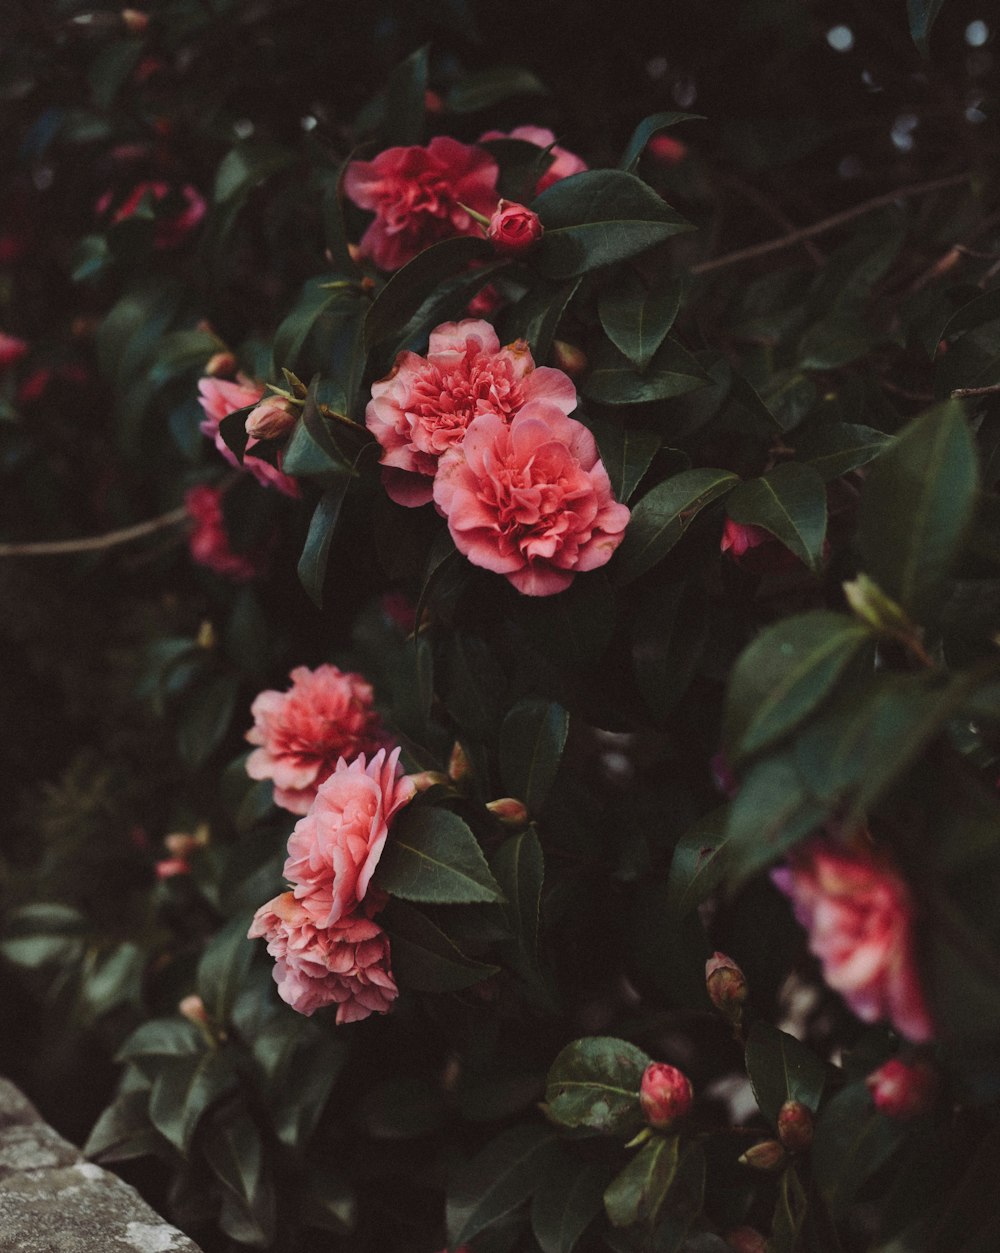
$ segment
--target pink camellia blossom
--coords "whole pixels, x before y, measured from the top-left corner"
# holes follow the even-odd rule
[[[766,529],[750,524],[740,524],[727,517],[720,546],[723,553],[728,553],[732,559],[737,560],[743,556],[750,550],[769,542],[775,538]]]
[[[399,993],[390,968],[390,947],[388,937],[366,911],[358,910],[328,927],[318,927],[308,910],[287,891],[258,908],[247,936],[266,939],[268,952],[275,960],[273,976],[282,999],[305,1017],[328,1005],[338,1004],[336,1022],[340,1024],[365,1019],[373,1013],[387,1013]]]
[[[451,236],[482,235],[477,221],[468,210],[488,218],[496,206],[498,165],[485,150],[461,143],[447,136],[434,137],[428,146],[393,147],[382,152],[371,161],[353,161],[348,165],[344,180],[345,193],[354,204],[377,214],[360,241],[360,254],[385,271],[399,269],[429,245]]]
[[[28,351],[29,345],[27,341],[15,336],[0,332],[0,370],[7,370],[23,358]]]
[[[926,1111],[934,1100],[938,1087],[938,1078],[931,1066],[923,1061],[906,1062],[899,1058],[892,1058],[866,1078],[866,1083],[876,1108],[885,1115],[898,1121],[907,1121]]]
[[[664,1063],[651,1063],[644,1071],[641,1082],[639,1101],[647,1121],[654,1128],[664,1130],[689,1113],[693,1100],[693,1092],[691,1082],[681,1070]]]
[[[887,1018],[899,1033],[913,1041],[926,1041],[933,1036],[933,1025],[917,973],[914,936],[915,906],[907,884],[885,858],[858,849],[836,846],[825,840],[815,840],[798,851],[787,867],[772,871],[772,881],[791,899],[797,920],[809,931],[809,950],[821,960],[824,979],[865,1023]]]
[[[252,449],[260,441],[252,436],[248,438],[242,464],[223,439],[220,429],[221,421],[232,413],[262,400],[266,390],[263,385],[243,378],[237,382],[215,377],[203,377],[198,383],[199,401],[207,417],[200,423],[200,431],[213,441],[217,450],[231,466],[250,472],[262,486],[273,487],[290,497],[298,497],[299,489],[296,481],[268,462],[253,455]]]
[[[526,251],[535,245],[543,236],[543,228],[538,215],[521,204],[501,199],[487,227],[487,237],[493,244],[497,252],[513,255]]]
[[[287,691],[267,690],[260,693],[250,706],[255,725],[246,733],[247,741],[257,746],[247,759],[246,768],[250,778],[274,780],[274,803],[302,817],[308,813],[320,786],[334,771],[340,758],[350,761],[362,753],[370,754],[387,745],[387,738],[373,704],[373,689],[360,674],[346,672],[326,663],[313,670],[303,666],[291,670],[292,685]]]
[[[431,334],[426,358],[412,352],[400,353],[390,374],[372,385],[372,398],[366,409],[366,425],[382,447],[383,482],[390,497],[400,505],[419,506],[432,500],[432,483],[441,455],[462,442],[470,422],[485,414],[495,415],[506,424],[529,402],[544,400],[566,415],[577,406],[576,386],[564,372],[550,367],[536,367],[526,342],[521,339],[502,348],[495,330],[488,322],[468,319],[439,325]]]
[[[157,218],[154,233],[154,245],[158,250],[176,247],[204,218],[207,208],[205,200],[193,186],[185,184],[179,189],[184,205],[174,216]],[[155,180],[139,182],[114,212],[111,218],[112,224],[118,224],[132,217],[147,196],[157,203],[168,197],[175,189],[167,182]],[[111,206],[113,197],[110,191],[102,195],[96,205],[97,214],[104,214]]]
[[[664,165],[677,165],[687,157],[687,147],[682,141],[667,135],[660,134],[652,137],[647,146],[649,153],[660,163]]]
[[[353,912],[364,899],[385,844],[391,819],[417,792],[408,778],[399,776],[398,761],[401,749],[397,748],[389,754],[382,748],[368,763],[363,753],[349,763],[339,759],[333,772],[321,783],[307,815],[299,820],[288,842],[288,856],[284,869],[285,877],[294,884],[294,896],[300,901],[317,927],[330,927]]]
[[[489,412],[472,421],[461,445],[453,446],[441,459],[433,488],[435,505],[446,516],[454,544],[473,564],[506,576],[518,591],[532,596],[554,595],[569,586],[577,572],[590,571],[606,563],[621,542],[631,511],[615,501],[591,431],[550,403],[537,400],[523,407],[509,425],[499,416]]]
[[[247,555],[237,553],[232,550],[225,528],[220,489],[202,484],[186,492],[184,502],[193,525],[189,538],[190,553],[194,561],[235,582],[243,582],[255,578],[260,572],[260,563]]]
[[[551,164],[539,180],[535,189],[537,195],[556,182],[570,176],[587,170],[588,166],[580,157],[555,144],[555,134],[547,128],[524,124],[507,133],[497,130],[488,131],[481,135],[478,142],[502,139],[517,139],[547,150],[553,159]]]

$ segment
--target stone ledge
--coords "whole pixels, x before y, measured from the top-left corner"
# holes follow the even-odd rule
[[[108,1171],[84,1159],[79,1151],[46,1125],[32,1105],[14,1085],[0,1077],[0,1253],[201,1253],[197,1245],[154,1213],[134,1189]]]

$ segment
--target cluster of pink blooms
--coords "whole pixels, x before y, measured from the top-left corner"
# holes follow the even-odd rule
[[[206,201],[193,186],[186,184],[177,189],[161,179],[139,182],[115,210],[111,217],[111,224],[118,224],[132,217],[146,197],[158,204],[178,189],[183,204],[175,214],[157,218],[154,234],[154,246],[158,249],[169,249],[178,246],[203,219],[207,210]],[[95,207],[97,213],[103,216],[110,208],[113,201],[112,193],[108,190],[100,198]]]
[[[630,515],[627,507],[615,501],[591,431],[567,416],[576,406],[576,388],[566,373],[549,367],[536,367],[524,340],[501,348],[495,329],[486,321],[470,320],[439,325],[431,334],[427,357],[401,352],[390,375],[374,384],[365,422],[382,447],[383,477],[387,492],[399,505],[418,506],[431,500],[446,518],[456,547],[474,564],[506,576],[520,592],[546,596],[566,589],[576,573],[604,565],[620,543]]]
[[[900,1034],[914,1042],[928,1041],[935,1031],[919,978],[915,950],[915,905],[906,882],[882,855],[817,839],[797,852],[787,867],[772,871],[772,880],[792,901],[796,917],[809,933],[809,950],[821,961],[824,979],[865,1023],[887,1019]]]
[[[275,780],[275,802],[302,816],[289,839],[284,875],[293,887],[257,910],[249,938],[264,938],[275,963],[274,976],[281,998],[297,1011],[309,1016],[319,1008],[336,1003],[338,1024],[387,1012],[398,993],[391,970],[389,939],[373,917],[386,903],[385,895],[371,886],[371,878],[381,856],[394,815],[415,796],[415,783],[399,774],[399,749],[388,752],[384,731],[373,708],[372,690],[362,677],[325,664],[312,671],[302,666],[292,672],[292,687],[286,692],[261,692],[252,708],[255,722],[246,739],[257,746],[246,764],[251,777]]]

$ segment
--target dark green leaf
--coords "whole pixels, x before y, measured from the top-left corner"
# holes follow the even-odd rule
[[[546,1089],[547,1114],[550,1118],[569,1128],[585,1126],[609,1134],[621,1135],[632,1132],[645,1122],[638,1100],[642,1075],[652,1058],[627,1041],[606,1037],[588,1037],[569,1044],[557,1056],[549,1071]]]
[[[667,339],[641,372],[612,344],[601,345],[592,368],[582,380],[581,391],[589,398],[608,405],[631,405],[666,400],[705,386],[707,377],[696,359],[674,339]]]
[[[598,311],[602,326],[611,341],[641,373],[647,368],[671,329],[680,307],[683,285],[675,279],[649,290],[637,274],[628,271],[616,286],[604,292],[599,300]]]
[[[731,884],[739,883],[777,859],[796,843],[815,830],[825,818],[829,807],[811,795],[798,775],[789,753],[765,759],[753,765],[742,780],[740,789],[730,808],[726,831],[726,878]]]
[[[304,547],[298,563],[297,570],[300,582],[312,601],[319,608],[323,607],[324,586],[330,548],[334,536],[342,505],[351,481],[350,475],[344,473],[337,484],[327,489],[318,502],[312,517]]]
[[[982,292],[962,305],[953,313],[935,338],[935,349],[941,340],[950,340],[965,331],[972,330],[992,321],[1000,319],[1000,288],[995,288],[986,292]]]
[[[492,650],[480,637],[456,631],[450,642],[447,654],[444,699],[449,713],[463,731],[472,736],[493,741],[506,704],[506,676]]]
[[[367,1133],[375,1139],[390,1140],[404,1140],[421,1137],[438,1131],[447,1120],[449,1111],[446,1098],[439,1085],[424,1077],[399,1076],[380,1083],[366,1093],[361,1100],[358,1108],[359,1118]]]
[[[311,1023],[295,1015],[280,1013],[257,1030],[252,1041],[252,1050],[266,1077],[265,1093],[275,1134],[282,1143],[299,1151],[306,1145],[320,1119],[331,1091],[347,1059],[348,1045],[321,1032]]]
[[[539,1182],[532,1201],[531,1218],[533,1232],[543,1253],[571,1253],[591,1222],[602,1210],[603,1192],[608,1180],[608,1170],[599,1163],[582,1163],[564,1154],[554,1160]]]
[[[167,1059],[159,1067],[151,1092],[149,1109],[150,1121],[185,1156],[198,1122],[211,1104],[236,1085],[237,1077],[224,1051],[213,1049],[196,1056]]]
[[[807,1197],[794,1165],[783,1171],[779,1186],[779,1195],[775,1208],[770,1245],[774,1253],[796,1253],[800,1246],[800,1237],[807,1211]]]
[[[240,686],[239,677],[234,674],[225,674],[213,678],[198,686],[186,699],[181,723],[178,729],[178,745],[182,758],[193,769],[203,764],[220,744],[228,731],[234,714]]]
[[[725,876],[728,804],[707,815],[685,834],[675,847],[669,875],[667,906],[668,914],[678,919],[690,913],[712,893]]]
[[[567,670],[571,667],[585,669],[597,663],[604,653],[613,635],[616,619],[616,603],[614,594],[602,572],[595,572],[577,580],[560,595],[544,597],[518,597],[516,620],[535,649],[560,669]]]
[[[343,1177],[326,1163],[314,1161],[310,1168],[303,1191],[299,1214],[304,1225],[330,1231],[340,1236],[352,1234],[356,1224],[356,1202],[354,1193]]]
[[[418,144],[423,140],[425,100],[428,83],[428,46],[424,45],[412,53],[391,72],[386,88],[385,110],[380,136],[383,146],[411,145]]]
[[[243,1222],[240,1227],[238,1238],[244,1243],[260,1246],[269,1244],[273,1238],[275,1221],[275,1199],[273,1186],[266,1168],[260,1134],[251,1119],[244,1112],[217,1122],[203,1141],[203,1151],[212,1173],[227,1191],[242,1214]],[[227,1234],[236,1235],[231,1226],[226,1226]]]
[[[662,438],[657,432],[641,427],[631,428],[611,422],[593,421],[591,425],[603,463],[609,475],[613,494],[616,500],[627,503],[652,462],[662,443]]]
[[[215,204],[221,204],[234,198],[245,196],[252,188],[291,164],[295,158],[290,150],[267,140],[250,139],[240,143],[224,157],[217,170],[214,191]]]
[[[778,1112],[785,1101],[796,1101],[816,1112],[825,1082],[825,1064],[806,1045],[759,1019],[752,1027],[747,1041],[745,1058],[747,1070],[758,1106],[766,1118],[776,1127]]]
[[[907,8],[911,35],[916,45],[924,57],[929,57],[929,35],[932,27],[943,5],[944,0],[907,0]]]
[[[678,702],[688,688],[702,660],[709,634],[710,625],[705,589],[699,581],[659,584],[648,588],[642,598],[633,624],[632,663],[644,703],[658,724],[665,725]]]
[[[522,338],[527,341],[536,362],[543,362],[547,359],[562,316],[580,286],[582,279],[576,278],[562,283],[545,283],[540,281],[533,284],[526,294],[503,315],[503,326],[506,339],[511,340]]]
[[[446,1219],[449,1247],[456,1248],[516,1208],[529,1198],[544,1175],[558,1144],[558,1134],[552,1129],[534,1124],[510,1128],[455,1172],[448,1188]]]
[[[822,478],[814,468],[795,462],[787,462],[778,465],[761,477],[741,484],[727,500],[727,513],[737,523],[759,526],[773,534],[815,573],[820,569],[827,522],[826,490]]]
[[[541,895],[544,876],[544,860],[541,846],[534,829],[529,829],[506,840],[497,851],[491,862],[492,871],[505,899],[504,909],[514,941],[516,959],[523,970],[533,968],[537,963]]]
[[[517,66],[493,66],[468,73],[448,91],[447,106],[450,111],[458,113],[477,112],[514,97],[546,94],[546,87],[530,70]]]
[[[633,256],[677,233],[694,228],[639,179],[622,171],[592,170],[563,179],[546,189],[532,204],[540,216],[545,232],[537,253],[537,265],[551,279],[570,278],[601,266]]]
[[[245,916],[231,919],[212,939],[199,960],[197,975],[197,987],[209,1017],[221,1026],[227,1023],[236,999],[246,978],[255,947],[247,936],[249,921]]]
[[[502,901],[502,893],[489,869],[482,851],[471,830],[457,815],[447,810],[429,807],[405,809],[397,819],[378,866],[375,878],[377,885],[394,897],[423,903],[444,904]]]
[[[128,1036],[117,1053],[115,1061],[126,1062],[145,1057],[184,1057],[199,1054],[204,1050],[206,1043],[204,1035],[193,1023],[181,1018],[153,1019],[144,1023]]]
[[[826,1104],[817,1122],[811,1157],[814,1180],[835,1218],[845,1213],[862,1184],[886,1162],[902,1138],[903,1129],[875,1110],[865,1084],[858,1082],[847,1085]]]
[[[510,795],[523,801],[531,814],[537,814],[541,809],[557,774],[569,729],[569,714],[556,703],[534,698],[524,698],[511,709],[503,723],[500,734],[500,767],[504,785]]]
[[[626,534],[616,559],[616,583],[623,584],[632,581],[661,560],[675,545],[700,511],[709,504],[734,488],[739,481],[736,475],[726,470],[700,468],[682,472],[660,483],[638,501],[633,510]]]
[[[148,1090],[135,1090],[120,1096],[101,1113],[83,1148],[84,1155],[98,1162],[120,1162],[161,1153],[166,1146],[160,1134],[150,1125],[148,1112],[149,1094]]]
[[[659,132],[686,120],[703,120],[700,116],[676,112],[660,112],[647,117],[635,128],[625,149],[619,165],[621,169],[635,172],[642,154],[650,139]]]
[[[500,968],[466,957],[445,934],[420,911],[397,900],[386,915],[385,925],[391,939],[393,969],[400,985],[417,991],[438,992],[455,991],[481,981],[496,973]]]
[[[872,461],[884,450],[891,437],[881,432],[865,426],[843,423],[813,426],[795,438],[796,454],[799,460],[817,470],[826,482]]]
[[[643,1222],[653,1224],[670,1188],[677,1170],[679,1155],[679,1137],[654,1135],[636,1154],[632,1160],[604,1192],[604,1203],[608,1217],[613,1226],[620,1228]]]

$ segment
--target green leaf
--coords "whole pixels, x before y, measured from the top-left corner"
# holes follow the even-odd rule
[[[571,1253],[592,1221],[602,1210],[604,1189],[607,1183],[608,1171],[601,1163],[583,1163],[563,1153],[551,1162],[544,1176],[540,1179],[532,1201],[531,1220],[534,1235],[543,1253]]]
[[[822,478],[815,468],[795,462],[787,462],[778,465],[761,477],[741,484],[727,500],[727,512],[734,522],[762,527],[776,537],[815,573],[820,570],[827,519],[826,492]]]
[[[825,1064],[805,1044],[759,1019],[751,1029],[746,1046],[745,1061],[755,1098],[762,1114],[776,1127],[780,1108],[786,1101],[797,1101],[815,1112],[818,1108],[825,1081]]]
[[[246,978],[255,947],[247,936],[249,919],[241,916],[230,920],[212,939],[202,954],[197,968],[197,988],[209,1017],[221,1026],[229,1021],[232,1008]]]
[[[862,425],[842,423],[811,426],[795,439],[797,459],[818,471],[826,482],[836,478],[871,461],[880,454],[892,438],[880,431]]]
[[[907,0],[907,9],[911,35],[917,47],[925,58],[929,58],[929,36],[931,29],[941,10],[944,0]]]
[[[845,1087],[826,1104],[817,1121],[811,1156],[814,1181],[835,1218],[847,1211],[860,1187],[887,1161],[903,1137],[903,1129],[875,1110],[864,1082],[856,1082]]]
[[[199,1120],[213,1103],[236,1085],[237,1077],[226,1054],[219,1050],[210,1050],[198,1056],[166,1059],[161,1065],[152,1086],[149,1109],[150,1120],[159,1132],[185,1156]]]
[[[117,1062],[132,1062],[145,1057],[188,1057],[202,1053],[206,1045],[205,1037],[193,1023],[181,1018],[151,1019],[142,1024],[126,1038],[115,1056]]]
[[[342,1176],[322,1161],[313,1161],[309,1168],[298,1211],[301,1220],[304,1225],[330,1231],[340,1236],[349,1235],[354,1231],[356,1224],[356,1201],[354,1192]]]
[[[506,703],[506,675],[490,647],[480,637],[455,630],[449,643],[445,661],[445,682],[444,699],[448,712],[462,731],[478,739],[494,740]]]
[[[669,280],[660,288],[649,290],[636,273],[629,271],[621,279],[618,285],[604,292],[599,299],[598,312],[603,329],[612,342],[640,372],[645,371],[673,325],[680,307],[683,288],[681,281]]]
[[[549,1071],[546,1089],[547,1113],[550,1119],[570,1128],[585,1126],[609,1134],[622,1135],[631,1133],[645,1123],[638,1099],[642,1076],[651,1059],[646,1053],[626,1041],[608,1037],[588,1037],[570,1043],[558,1054]]]
[[[818,611],[786,618],[767,628],[743,651],[732,670],[727,695],[725,727],[728,749],[734,756],[758,752],[788,735],[825,700],[848,665],[870,638],[865,626],[845,615],[824,611]]]
[[[281,1143],[295,1150],[303,1149],[312,1135],[321,1117],[331,1091],[347,1059],[349,1049],[345,1042],[323,1033],[313,1024],[295,1015],[281,1013],[264,1024],[253,1036],[251,1048],[266,1077],[264,1089],[274,1131]]]
[[[641,599],[633,622],[632,663],[644,703],[658,724],[665,725],[693,679],[702,661],[709,634],[710,625],[706,592],[700,581],[692,580],[678,583],[662,583],[648,586]]]
[[[455,813],[430,806],[405,809],[397,818],[374,877],[377,885],[394,897],[423,903],[448,904],[502,901],[502,893],[489,869],[479,844],[470,828]]]
[[[455,1172],[449,1184],[446,1206],[446,1221],[449,1247],[456,1248],[519,1206],[531,1196],[539,1182],[548,1172],[547,1167],[557,1148],[559,1135],[552,1129],[535,1125],[522,1125],[506,1131]]]
[[[424,131],[425,99],[428,83],[428,46],[424,45],[409,55],[390,73],[385,94],[385,110],[380,135],[383,147],[421,144]]]
[[[621,169],[632,172],[637,168],[642,154],[650,139],[659,132],[686,120],[704,120],[701,116],[675,112],[660,112],[647,117],[640,122],[633,132],[625,149],[619,165]]]
[[[653,1225],[676,1174],[679,1158],[679,1136],[665,1137],[656,1135],[642,1147],[629,1164],[608,1187],[604,1194],[604,1204],[609,1219],[613,1226],[619,1228],[642,1222]]]
[[[213,1175],[224,1187],[242,1214],[243,1221],[238,1236],[229,1225],[226,1232],[245,1243],[257,1246],[268,1245],[274,1237],[275,1215],[275,1198],[273,1186],[265,1165],[263,1146],[259,1132],[251,1119],[244,1112],[217,1122],[203,1141],[203,1152]]]
[[[597,442],[602,461],[609,476],[613,494],[616,500],[627,503],[652,462],[662,443],[662,436],[654,431],[641,427],[632,428],[614,423],[595,420],[590,424]]]
[[[178,746],[181,757],[194,770],[204,764],[225,737],[233,718],[240,687],[239,675],[225,674],[210,679],[187,696],[183,712],[183,719],[178,729]]]
[[[545,233],[536,254],[538,267],[548,278],[565,279],[635,255],[676,234],[694,228],[650,188],[634,175],[622,171],[592,170],[560,180],[537,197],[532,206],[541,218]]]
[[[528,342],[534,359],[540,363],[547,359],[562,316],[578,290],[582,280],[576,278],[560,283],[535,282],[521,299],[504,313],[502,323],[506,341],[522,338]]]
[[[280,323],[274,334],[272,353],[273,374],[279,374],[282,367],[297,369],[302,351],[314,330],[326,316],[343,319],[349,316],[352,306],[357,306],[360,298],[356,290],[349,288],[330,289],[328,285],[331,281],[338,281],[341,276],[334,274],[325,274],[305,282],[296,304]]]
[[[725,805],[705,816],[678,841],[672,858],[668,883],[667,912],[674,918],[679,919],[690,913],[710,895],[722,880],[726,872],[727,821],[729,806]]]
[[[807,1196],[794,1166],[789,1166],[782,1174],[779,1184],[779,1194],[774,1213],[770,1246],[774,1253],[796,1253],[807,1211]]]
[[[160,1134],[150,1125],[148,1112],[149,1090],[134,1090],[119,1097],[101,1113],[82,1150],[85,1156],[99,1162],[120,1162],[161,1153],[166,1147]]]
[[[584,670],[600,661],[613,635],[616,621],[616,599],[602,572],[595,572],[584,578],[576,579],[568,589],[556,596],[538,597],[519,597],[516,606],[516,623],[536,650],[561,670],[567,672],[572,668]]]
[[[492,66],[488,68],[465,74],[448,92],[446,100],[449,111],[459,113],[468,113],[480,111],[511,98],[548,94],[545,86],[532,71],[520,66]]]
[[[865,570],[889,596],[917,618],[933,604],[958,553],[974,513],[978,475],[974,441],[959,402],[952,401],[931,409],[911,423],[872,465],[867,476],[859,520],[859,541]]]
[[[509,711],[502,725],[500,735],[500,768],[504,786],[510,795],[523,801],[531,814],[537,814],[541,809],[557,774],[569,729],[569,714],[560,705],[537,698],[523,698]]]
[[[743,778],[739,791],[730,808],[726,830],[726,879],[731,884],[740,883],[784,854],[788,849],[815,830],[827,815],[829,806],[816,799],[804,785],[788,752],[779,756],[767,758],[754,764]]]
[[[383,1081],[365,1093],[358,1106],[358,1118],[368,1135],[376,1139],[389,1140],[407,1140],[432,1134],[439,1130],[448,1119],[449,1110],[446,1096],[438,1084],[424,1076],[400,1076]]]
[[[220,205],[235,198],[244,196],[254,187],[281,170],[287,168],[294,160],[294,154],[288,149],[267,140],[249,139],[236,145],[222,160],[217,170],[214,189],[214,202]]]
[[[352,479],[345,472],[335,486],[329,487],[319,499],[311,520],[306,540],[297,567],[298,577],[305,591],[316,606],[322,610],[326,572],[330,549],[343,503]]]
[[[505,841],[496,852],[491,863],[492,871],[504,897],[504,911],[514,938],[514,960],[522,971],[531,970],[537,966],[541,895],[544,877],[544,859],[541,846],[533,827]]]
[[[581,382],[581,390],[587,398],[609,405],[630,405],[666,400],[704,387],[708,379],[698,361],[675,340],[667,338],[642,371],[634,368],[629,359],[610,343],[601,346],[596,355],[593,366]]]
[[[455,991],[486,979],[498,972],[499,967],[471,959],[461,952],[448,936],[420,911],[400,901],[394,901],[385,917],[384,924],[391,939],[392,966],[399,983],[404,987],[418,991],[435,992]]]
[[[975,329],[989,322],[1000,319],[1000,287],[980,293],[972,299],[963,304],[954,312],[934,339],[935,351],[941,340],[951,340],[963,332]]]
[[[662,559],[676,544],[701,510],[712,502],[733,489],[740,482],[736,475],[727,470],[700,468],[678,473],[654,487],[636,503],[622,544],[615,560],[616,583],[625,584],[640,576]]]

